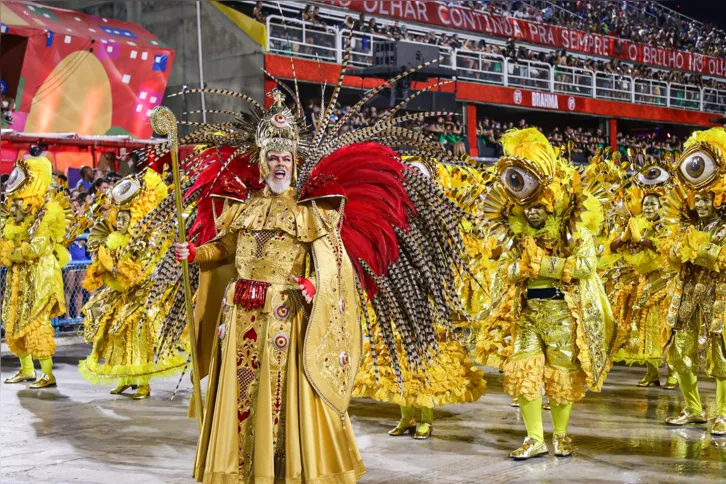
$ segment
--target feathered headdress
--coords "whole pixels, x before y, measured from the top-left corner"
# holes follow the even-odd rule
[[[129,227],[133,227],[139,223],[142,219],[165,199],[169,192],[168,187],[163,181],[160,175],[152,170],[148,169],[139,175],[134,175],[126,177],[117,183],[111,190],[109,196],[110,202],[120,211],[129,211],[131,215]]]
[[[688,205],[693,209],[693,195],[699,191],[707,191],[714,194],[714,206],[720,208],[726,200],[726,132],[724,128],[719,127],[695,132],[684,144],[684,150],[676,164],[676,173],[687,192],[688,198]]]
[[[52,183],[52,166],[50,161],[45,157],[36,157],[16,161],[15,166],[8,179],[6,191],[9,201],[17,199],[23,200],[26,205],[38,210],[43,204],[45,196]]]

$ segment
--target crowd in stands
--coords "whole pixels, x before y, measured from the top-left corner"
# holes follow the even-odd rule
[[[503,45],[444,32],[415,32],[396,20],[385,24],[364,13],[346,16],[342,22],[320,16],[320,6],[306,5],[297,18],[313,25],[306,30],[304,40],[300,28],[276,33],[277,38],[289,37],[293,42],[278,46],[282,50],[291,50],[302,56],[331,60],[336,58],[335,35],[330,28],[343,28],[364,34],[368,33],[386,37],[391,40],[406,40],[434,45],[458,51],[455,62],[451,62],[446,51],[442,51],[443,65],[455,65],[463,78],[480,80],[484,82],[502,83],[503,66],[500,57],[510,62],[508,74],[522,78],[509,81],[511,85],[549,90],[549,66],[554,66],[557,91],[592,96],[592,75],[588,73],[574,73],[570,68],[584,69],[602,74],[595,82],[598,97],[630,100],[630,78],[644,80],[635,84],[636,102],[667,105],[667,93],[664,83],[649,84],[649,80],[683,85],[690,87],[676,89],[672,95],[672,104],[687,108],[699,109],[700,94],[696,88],[708,88],[726,91],[726,82],[704,77],[698,74],[654,68],[643,64],[633,64],[614,59],[608,60],[589,58],[561,50],[534,50],[511,39]],[[486,9],[494,14],[505,14],[542,21],[555,21],[563,15],[564,10],[546,1],[515,1],[493,0],[489,2],[456,2],[472,8]],[[616,19],[624,12],[634,13],[623,17],[637,19],[646,11],[645,18],[677,18],[656,9],[657,15],[650,13],[652,8],[644,2],[638,9],[629,2],[605,2],[568,2],[571,7],[592,16],[602,14],[604,3],[614,8]],[[364,64],[371,62],[371,40],[364,36],[356,36],[353,42],[353,63]],[[708,90],[704,95],[704,103],[719,110],[726,102],[726,96]],[[264,22],[267,15],[280,13],[258,1],[252,15],[259,21]],[[570,23],[581,17],[572,13],[567,18]],[[721,34],[718,39],[726,39],[726,34]],[[527,61],[548,65],[529,64]],[[491,54],[482,56],[478,53]]]
[[[579,127],[575,128],[569,126],[549,128],[534,125],[545,134],[555,146],[567,146],[571,143],[573,147],[571,153],[573,161],[584,163],[592,157],[597,151],[610,145],[608,138],[602,130]],[[466,132],[460,118],[450,114],[421,121],[413,121],[408,123],[407,127],[417,132],[431,136],[438,140],[444,148],[457,155],[466,152],[465,140]],[[628,149],[637,157],[645,153],[657,155],[681,150],[683,140],[669,134],[662,139],[657,139],[652,136],[637,136],[617,133],[618,149],[624,159],[628,159]],[[477,124],[477,134],[480,151],[480,156],[497,157],[503,155],[499,140],[508,129],[534,127],[523,118],[517,122],[496,120],[488,117],[481,117]],[[349,117],[341,128],[341,133],[371,126],[387,114],[389,110],[368,106],[355,115]],[[315,128],[320,121],[320,102],[310,101],[305,110],[307,121]],[[335,123],[350,110],[350,106],[338,103],[332,114],[331,123]]]
[[[523,0],[490,0],[488,1],[465,1],[444,3],[457,4],[478,10],[485,10],[493,14],[510,16],[521,19],[548,23],[562,27],[621,38],[648,45],[698,53],[718,57],[726,57],[726,33],[712,25],[700,23],[679,15],[653,1],[613,0]]]
[[[595,155],[598,149],[603,149],[610,146],[609,140],[602,129],[591,129],[580,127],[575,128],[568,126],[564,127],[544,128],[540,126],[534,126],[541,130],[555,146],[567,146],[572,145],[571,157],[574,162],[585,162]],[[657,139],[652,136],[636,136],[617,133],[617,145],[623,159],[629,159],[629,151],[636,160],[645,153],[656,155],[681,151],[683,139],[667,134],[664,139]],[[534,127],[522,118],[516,123],[512,121],[506,122],[484,117],[478,120],[477,131],[480,147],[485,147],[483,156],[497,157],[502,155],[502,147],[498,140],[508,129]]]

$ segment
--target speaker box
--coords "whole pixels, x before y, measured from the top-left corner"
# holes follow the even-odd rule
[[[439,58],[439,48],[434,45],[429,45],[407,42],[395,42],[373,42],[373,66],[388,66],[408,69]]]
[[[432,111],[455,112],[456,108],[456,97],[455,93],[451,92],[428,91],[419,95],[404,106],[403,111],[424,112]],[[385,89],[373,98],[368,104],[379,109],[386,109],[394,107],[411,95],[417,91],[409,89],[400,89],[392,91],[391,89]]]

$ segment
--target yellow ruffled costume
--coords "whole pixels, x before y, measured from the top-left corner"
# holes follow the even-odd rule
[[[525,459],[544,453],[541,409],[543,391],[550,399],[555,427],[555,455],[569,455],[571,448],[566,432],[573,403],[584,397],[586,390],[600,391],[612,363],[613,353],[620,337],[601,281],[597,272],[597,253],[593,234],[599,234],[604,217],[601,205],[583,186],[579,174],[536,129],[509,130],[502,139],[505,154],[496,166],[498,177],[484,199],[484,214],[491,224],[490,232],[507,249],[499,259],[496,276],[492,278],[491,297],[492,303],[477,337],[476,356],[479,363],[500,362],[504,373],[504,391],[518,400],[529,435],[522,447],[511,454],[514,458]],[[524,209],[545,213],[536,224],[530,223]]]
[[[150,379],[168,376],[181,372],[186,363],[186,358],[180,354],[175,354],[163,360],[155,361],[155,341],[159,323],[169,309],[168,305],[163,307],[148,301],[152,291],[152,282],[149,277],[172,242],[166,234],[149,234],[149,239],[154,239],[154,243],[133,247],[133,233],[144,216],[167,196],[167,188],[157,173],[147,170],[144,175],[141,191],[128,206],[119,207],[120,211],[128,210],[130,214],[129,233],[111,232],[97,249],[93,263],[89,267],[82,286],[89,291],[97,291],[83,308],[86,319],[84,334],[86,341],[93,343],[93,350],[87,359],[80,362],[79,369],[84,378],[94,384],[115,382],[119,387],[134,385],[144,386],[149,384]]]
[[[62,206],[54,199],[49,191],[52,179],[52,168],[48,158],[35,158],[18,161],[16,170],[22,170],[26,179],[8,195],[8,211],[27,210],[27,214],[22,222],[16,223],[15,219],[8,219],[3,227],[0,242],[0,265],[7,268],[7,286],[3,301],[2,316],[6,334],[6,341],[11,351],[21,358],[21,374],[34,377],[32,359],[39,359],[45,375],[52,375],[52,363],[51,358],[55,351],[54,331],[50,320],[66,312],[61,269],[71,258],[62,244],[67,226],[66,215]]]

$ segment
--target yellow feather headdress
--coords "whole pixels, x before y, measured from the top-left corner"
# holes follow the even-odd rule
[[[695,193],[701,191],[707,191],[714,194],[714,206],[718,208],[726,201],[726,132],[724,128],[719,127],[695,132],[684,144],[684,150],[677,162],[675,170],[677,175],[687,192],[689,206],[693,207],[693,198]]]

